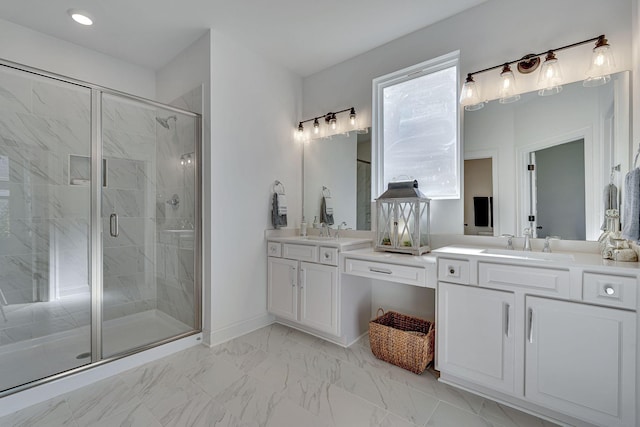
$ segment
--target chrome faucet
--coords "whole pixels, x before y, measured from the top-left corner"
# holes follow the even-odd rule
[[[344,226],[345,228],[347,225],[347,223],[343,221],[340,225],[339,223],[337,230],[335,234],[335,238],[338,239],[340,234],[341,228],[342,227]]]
[[[531,243],[530,239],[532,238],[532,230],[529,228],[525,228],[524,231],[524,244],[523,251],[531,251]]]

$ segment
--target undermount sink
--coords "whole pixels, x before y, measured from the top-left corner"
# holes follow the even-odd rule
[[[521,259],[541,260],[558,261],[574,261],[575,259],[572,254],[545,252],[538,252],[514,250],[500,249],[486,249],[481,252],[490,255],[497,255],[510,258]]]
[[[306,240],[317,241],[338,240],[337,239],[336,237],[322,236],[306,236],[305,238]]]

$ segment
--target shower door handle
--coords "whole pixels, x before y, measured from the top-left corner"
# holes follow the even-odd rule
[[[118,216],[115,212],[110,215],[110,235],[113,237],[118,237],[119,233]]]

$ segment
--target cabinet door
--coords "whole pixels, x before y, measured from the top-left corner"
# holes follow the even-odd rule
[[[438,301],[437,346],[439,365],[441,372],[507,393],[514,393],[514,351],[515,347],[514,332],[514,293],[439,282],[438,287]]]
[[[298,265],[298,261],[268,257],[268,311],[277,316],[291,320],[297,320],[298,293],[297,289],[298,283],[298,274],[297,269]]]
[[[338,335],[338,271],[337,267],[301,262],[300,305],[300,320],[303,324],[334,335]]]
[[[598,425],[615,426],[635,426],[635,313],[626,311],[535,297],[526,297],[526,311],[527,325],[525,391],[526,398],[531,401]]]

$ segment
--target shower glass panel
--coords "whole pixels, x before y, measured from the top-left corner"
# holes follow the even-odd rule
[[[102,209],[103,247],[102,357],[106,358],[128,352],[191,331],[198,327],[194,308],[196,299],[195,280],[196,172],[196,117],[117,95],[102,94],[102,154],[103,158]]]
[[[0,65],[0,392],[91,363],[90,217],[91,92],[89,88],[41,76]]]

